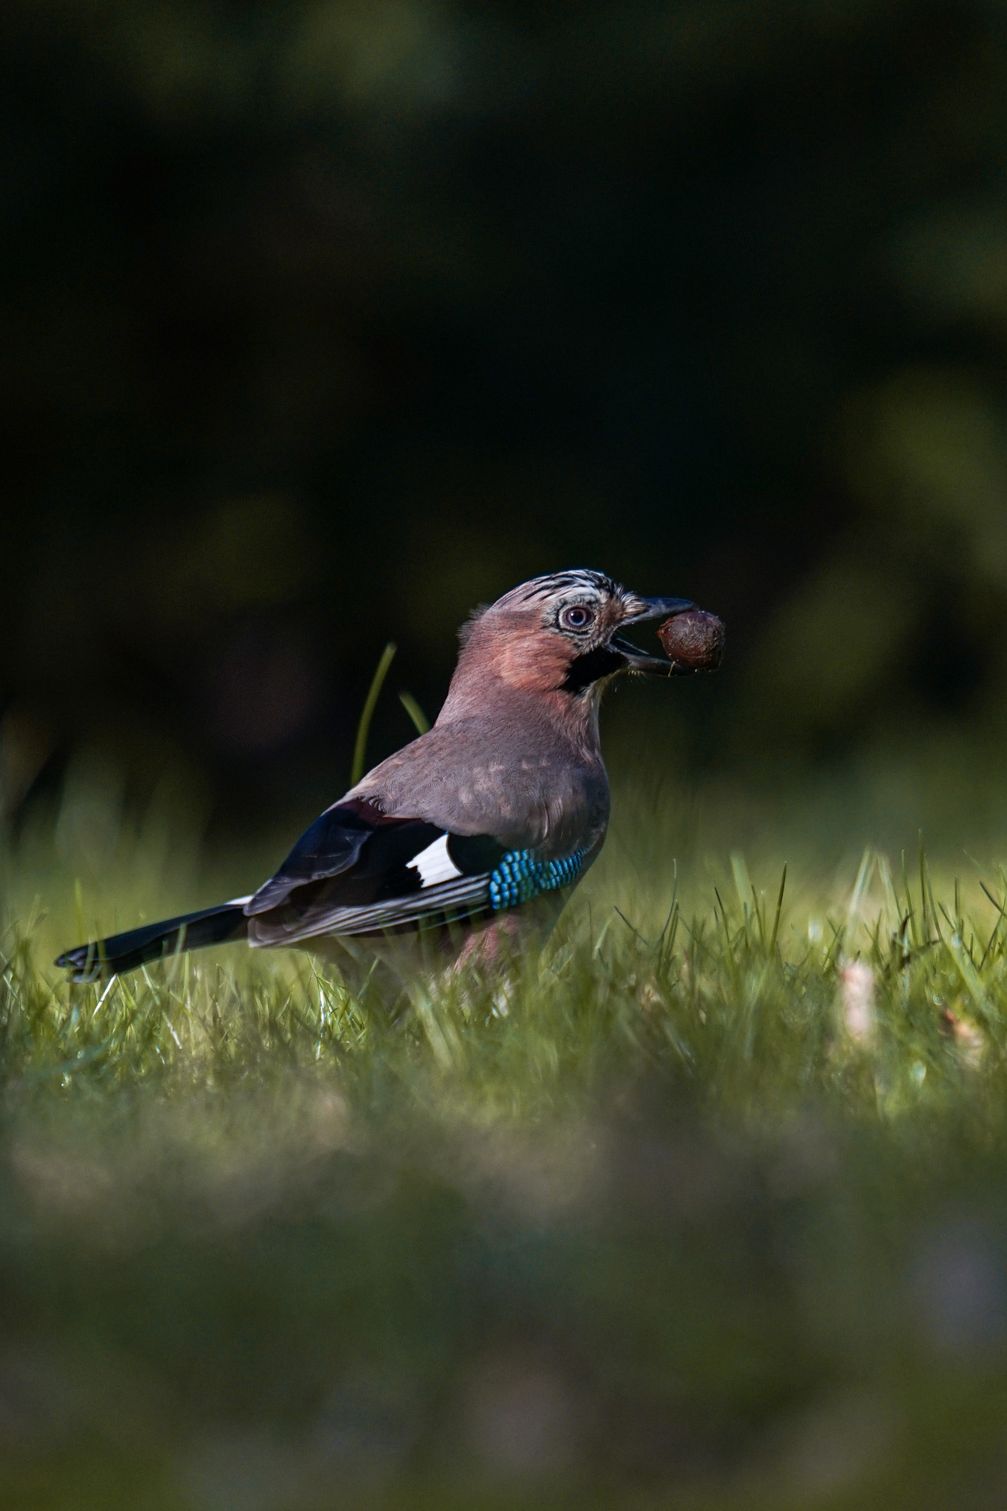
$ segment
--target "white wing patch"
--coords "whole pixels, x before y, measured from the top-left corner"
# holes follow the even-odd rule
[[[445,834],[439,837],[411,860],[409,864],[419,871],[424,888],[431,887],[463,875],[461,871],[452,860],[447,849],[449,836]]]

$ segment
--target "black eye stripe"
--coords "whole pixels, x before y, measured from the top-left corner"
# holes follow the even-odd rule
[[[602,646],[577,657],[572,661],[560,686],[562,690],[572,694],[584,693],[598,680],[613,674],[626,666],[626,657],[608,646]]]

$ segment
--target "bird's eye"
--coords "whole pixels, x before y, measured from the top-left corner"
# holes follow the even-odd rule
[[[561,628],[578,631],[586,629],[594,620],[595,616],[593,611],[585,605],[575,604],[564,608],[559,615],[559,623]]]

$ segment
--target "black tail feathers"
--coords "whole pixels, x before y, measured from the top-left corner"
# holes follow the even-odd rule
[[[70,949],[59,956],[54,964],[69,969],[71,982],[85,983],[131,970],[149,961],[172,954],[246,937],[247,921],[242,902],[224,904],[144,926],[101,940]]]

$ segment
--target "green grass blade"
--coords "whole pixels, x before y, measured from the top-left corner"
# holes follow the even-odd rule
[[[411,720],[419,735],[426,733],[430,727],[430,722],[415,698],[409,692],[400,691],[399,700]]]
[[[363,776],[366,768],[366,750],[370,727],[376,705],[397,649],[395,643],[389,642],[385,647],[379,660],[366,697],[357,728],[351,770],[350,785],[355,786]]]

